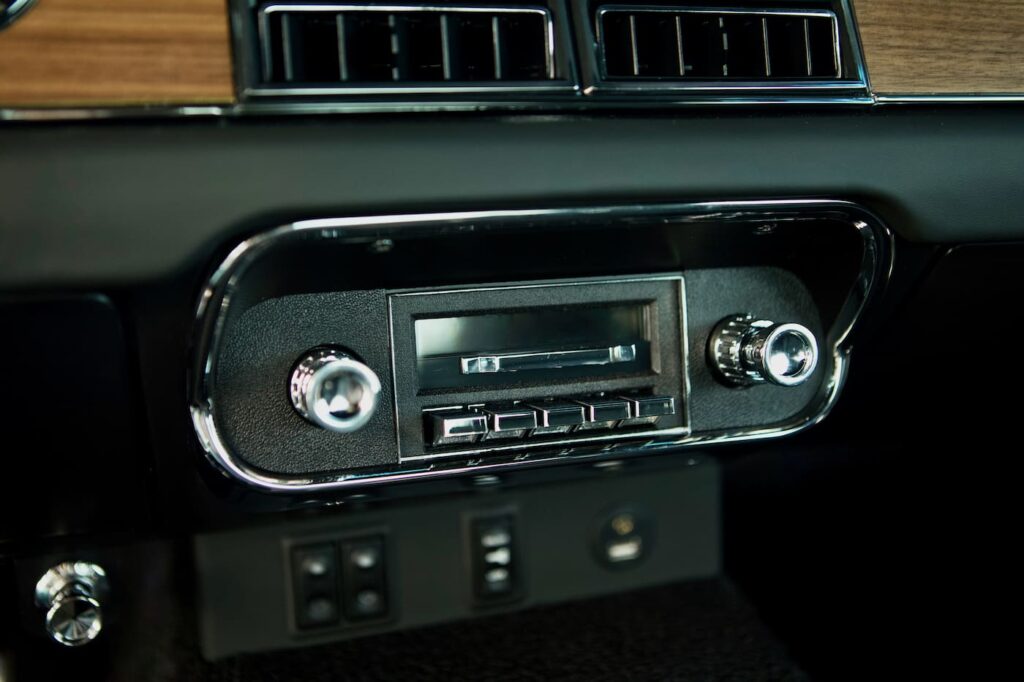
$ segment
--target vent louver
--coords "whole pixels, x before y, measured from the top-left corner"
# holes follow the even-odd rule
[[[603,77],[611,81],[715,81],[728,82],[821,81],[840,80],[843,75],[837,16],[830,10],[767,10],[625,5],[606,5],[598,8],[596,19]]]
[[[547,7],[485,7],[426,5],[292,4],[263,5],[258,12],[264,84],[352,89],[441,86],[445,88],[542,82],[556,80],[552,18]]]

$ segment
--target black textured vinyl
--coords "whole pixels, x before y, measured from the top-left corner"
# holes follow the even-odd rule
[[[660,200],[706,200],[726,197],[833,196],[865,201],[907,239],[943,242],[1019,239],[1024,233],[1024,199],[1019,180],[1024,173],[1024,130],[1017,107],[965,106],[952,107],[806,108],[675,109],[671,115],[401,116],[223,120],[7,125],[0,130],[0,285],[20,288],[136,281],[173,272],[210,245],[241,233],[243,221],[267,215],[354,215],[433,206],[445,211],[463,205],[530,207],[575,200],[593,204]],[[74,200],[51,200],[74,191]]]
[[[697,432],[756,425],[765,426],[780,422],[803,410],[811,401],[830,365],[830,358],[823,352],[824,338],[817,309],[806,286],[793,274],[776,267],[693,270],[686,272],[690,386],[691,394],[690,408],[691,426]],[[717,381],[710,371],[706,358],[708,338],[715,325],[723,318],[735,313],[749,313],[761,318],[783,323],[797,322],[809,328],[817,337],[819,344],[819,364],[811,378],[800,387],[785,387],[763,384],[748,388],[730,388]]]
[[[387,307],[383,290],[346,292],[289,296],[264,301],[249,309],[227,330],[214,387],[219,412],[218,423],[233,451],[250,464],[267,471],[297,474],[397,463],[397,449],[394,432],[391,366],[388,344]],[[376,372],[382,384],[377,410],[369,423],[355,434],[341,434],[313,427],[294,411],[288,396],[288,380],[294,366],[308,349],[331,343],[351,351]]]

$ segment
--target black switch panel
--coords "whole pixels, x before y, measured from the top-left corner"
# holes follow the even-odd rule
[[[474,599],[482,604],[503,602],[513,600],[520,596],[519,562],[516,539],[515,516],[510,514],[474,518],[470,524],[470,550]]]
[[[300,629],[320,628],[335,625],[339,622],[339,604],[337,558],[334,545],[325,543],[294,547],[291,554],[294,596],[295,600],[294,606],[296,626]]]
[[[379,620],[389,617],[388,583],[387,578],[385,544],[383,536],[372,536],[341,541],[340,552],[342,568],[342,605],[346,620],[357,621]]]

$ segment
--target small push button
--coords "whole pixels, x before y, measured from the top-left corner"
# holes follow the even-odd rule
[[[521,407],[499,408],[485,407],[481,409],[487,417],[487,423],[488,431],[485,438],[489,440],[498,439],[508,439],[521,438],[528,432],[536,428],[537,424],[537,416],[533,409]]]
[[[337,624],[339,619],[337,566],[334,546],[330,544],[319,544],[295,547],[292,552],[293,587],[295,598],[295,620],[297,628],[306,629],[325,627]]]
[[[487,416],[480,413],[461,410],[455,411],[443,411],[427,413],[428,426],[432,435],[432,442],[436,445],[471,443],[488,432]]]
[[[614,428],[620,421],[631,418],[631,406],[628,401],[618,398],[598,398],[577,401],[585,408],[585,423],[580,426],[581,430]]]
[[[537,413],[537,428],[532,432],[536,435],[566,433],[585,422],[585,408],[577,403],[557,401],[551,402],[539,402],[528,405]]]
[[[388,586],[384,550],[384,538],[379,536],[342,541],[341,547],[342,575],[342,602],[345,618],[351,621],[375,620],[387,617],[389,609],[388,598]]]
[[[661,417],[674,415],[676,411],[675,404],[675,398],[670,396],[622,396],[622,399],[630,403],[631,419],[622,422],[621,426],[648,424],[655,424]]]

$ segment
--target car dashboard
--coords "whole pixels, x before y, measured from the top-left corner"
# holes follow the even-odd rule
[[[0,357],[4,466],[0,482],[0,682],[71,674],[86,679],[853,679],[916,676],[940,662],[940,644],[965,650],[977,607],[1006,586],[981,577],[1002,560],[989,537],[1009,533],[986,454],[1011,449],[1014,395],[985,352],[1012,352],[1023,255],[1024,3],[867,0],[379,2],[184,0],[168,6],[133,0],[0,0]],[[971,599],[950,584],[978,584]]]

